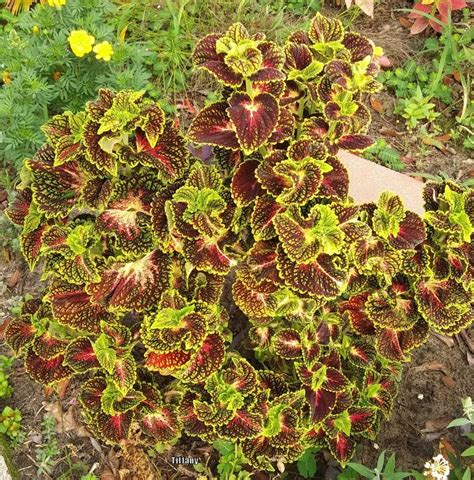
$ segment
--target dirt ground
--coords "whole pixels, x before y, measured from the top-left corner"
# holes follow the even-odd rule
[[[447,444],[459,452],[466,447],[466,442],[457,429],[445,429],[450,420],[462,415],[460,399],[468,395],[474,397],[474,371],[465,344],[453,339],[448,346],[447,341],[434,336],[413,355],[413,361],[405,367],[404,376],[391,420],[383,424],[380,434],[375,443],[367,441],[358,446],[356,461],[373,467],[380,452],[385,450],[396,453],[398,469],[421,469],[424,463]],[[117,476],[121,460],[116,452],[88,437],[75,421],[76,406],[74,400],[67,397],[62,400],[60,409],[55,396],[46,398],[42,388],[28,378],[20,362],[16,362],[10,380],[14,390],[13,398],[0,401],[0,408],[8,404],[20,409],[23,417],[24,441],[15,449],[14,460],[22,479],[57,479],[74,464],[99,465],[95,473],[108,470],[102,480],[117,478],[144,480],[146,478],[123,472],[124,477]],[[370,132],[374,138],[385,137],[408,158],[412,159],[407,171],[430,172],[436,174],[443,171],[456,178],[465,178],[472,175],[473,161],[466,153],[449,147],[443,152],[432,147],[426,148],[420,153],[420,140],[407,132],[393,113],[394,99],[388,92],[381,92],[376,97],[384,106],[383,112],[373,111],[373,124]],[[398,19],[401,14],[395,9],[408,7],[410,2],[401,0],[381,1],[376,8],[375,19],[360,16],[354,26],[384,48],[386,54],[395,65],[401,63],[420,47],[423,39],[410,36]],[[0,325],[8,317],[10,308],[18,302],[22,295],[40,290],[39,276],[29,274],[18,255],[6,255],[4,250],[0,255]],[[58,417],[58,438],[61,454],[51,475],[37,475],[38,462],[34,454],[43,441],[41,423],[45,413]],[[173,478],[181,479],[192,478],[186,469],[171,469],[169,452],[157,456],[149,470],[150,478],[164,479]],[[186,444],[186,456],[194,452],[201,457],[211,452],[200,442]],[[338,472],[334,469],[322,469],[317,477],[333,479]],[[7,347],[1,347],[0,353],[6,354]],[[71,474],[66,480],[80,477]],[[6,206],[0,200],[0,210]],[[472,329],[469,335],[474,338]]]

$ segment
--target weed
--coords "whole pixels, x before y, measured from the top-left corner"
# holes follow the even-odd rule
[[[399,172],[403,171],[406,167],[405,163],[401,160],[401,156],[399,152],[390,146],[390,145],[385,139],[379,139],[365,152],[368,159],[376,161],[391,169]]]
[[[5,433],[11,440],[15,440],[20,434],[20,423],[22,418],[21,413],[19,409],[14,409],[9,406],[5,406],[0,416],[0,433]]]
[[[41,424],[42,428],[42,442],[40,446],[36,448],[36,461],[38,466],[37,471],[38,478],[39,477],[44,474],[51,475],[58,461],[58,458],[60,454],[60,450],[58,445],[56,433],[56,420],[50,416],[45,416]]]

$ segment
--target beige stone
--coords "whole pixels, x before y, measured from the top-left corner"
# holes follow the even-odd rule
[[[424,183],[404,174],[399,173],[345,151],[341,150],[338,154],[339,159],[342,161],[348,171],[350,180],[349,195],[352,196],[356,203],[376,202],[380,194],[385,191],[390,191],[400,196],[402,199],[406,208],[421,215],[424,213],[422,194]]]

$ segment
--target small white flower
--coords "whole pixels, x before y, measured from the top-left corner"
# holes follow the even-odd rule
[[[426,462],[424,466],[426,470],[424,473],[425,476],[431,478],[435,480],[447,480],[450,472],[449,462],[440,454],[439,454],[433,458],[431,462]]]
[[[418,394],[417,398],[420,400],[423,400],[424,399],[424,395],[422,394]]]
[[[374,449],[378,450],[380,447],[377,443],[374,443]]]

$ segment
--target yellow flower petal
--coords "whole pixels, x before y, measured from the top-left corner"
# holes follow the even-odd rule
[[[84,30],[75,30],[70,32],[68,39],[72,52],[78,57],[82,57],[88,53],[92,51],[92,46],[95,42],[95,38]]]
[[[103,42],[97,44],[93,49],[93,50],[96,54],[96,58],[100,60],[101,59],[105,61],[110,61],[111,57],[113,54],[113,48],[111,44],[107,41],[103,41]]]
[[[374,49],[374,54],[376,57],[380,57],[384,55],[384,51],[382,47],[376,46]]]

